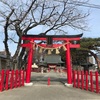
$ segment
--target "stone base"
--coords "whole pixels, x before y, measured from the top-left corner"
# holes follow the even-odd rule
[[[24,86],[32,86],[34,84],[31,82],[29,83],[24,83]]]
[[[69,87],[73,87],[73,84],[71,84],[65,83],[65,86]]]

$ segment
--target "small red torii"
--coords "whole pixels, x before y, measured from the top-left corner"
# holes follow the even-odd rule
[[[79,48],[80,46],[80,44],[74,43],[71,42],[74,41],[79,41],[83,34],[80,34],[76,35],[24,35],[22,36],[22,40],[26,41],[25,40],[31,41],[30,42],[22,44],[20,45],[23,47],[29,48],[28,58],[28,62],[26,70],[26,84],[30,84],[31,72],[32,61],[33,59],[32,60],[34,51],[33,48],[33,44],[35,40],[44,40],[48,42],[48,39],[50,43],[51,42],[50,40],[58,41],[62,41],[66,42],[66,45],[65,46],[67,50],[66,51],[66,67],[67,71],[66,69],[67,75],[67,83],[68,85],[72,85],[72,70],[71,59],[70,54],[71,56],[70,52],[70,48]],[[52,47],[55,48],[61,45],[62,44],[52,44]],[[47,44],[43,44],[41,45],[45,47],[44,48],[48,46]]]

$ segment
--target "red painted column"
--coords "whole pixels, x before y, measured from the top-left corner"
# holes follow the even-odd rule
[[[29,51],[28,56],[28,62],[26,72],[26,83],[30,83],[31,73],[31,69],[33,57],[33,45],[32,45]]]
[[[70,48],[70,43],[66,44],[66,49],[67,47],[66,54],[66,62],[67,74],[67,82],[68,84],[72,84],[72,70],[71,61]],[[67,42],[68,42],[68,41],[67,40]]]

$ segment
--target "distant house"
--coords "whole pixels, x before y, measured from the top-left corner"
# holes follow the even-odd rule
[[[52,54],[50,55],[45,55],[43,60],[40,62],[40,66],[51,67],[52,67],[55,66],[53,67],[59,66],[65,63],[61,60],[61,56],[56,54]]]
[[[96,66],[97,66],[97,63],[94,57],[93,56],[89,56],[88,61]],[[100,60],[100,53],[98,53],[97,56]]]
[[[2,69],[6,69],[7,61],[7,59],[5,51],[0,51],[0,71]]]
[[[3,69],[13,69],[17,68],[17,64],[15,63],[17,63],[16,59],[12,65],[12,63],[11,58],[9,63],[8,63],[7,59],[8,61],[6,54],[6,52],[4,51],[0,51],[0,70]]]

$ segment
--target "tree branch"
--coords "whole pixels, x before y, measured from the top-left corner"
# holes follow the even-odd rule
[[[17,23],[20,24],[25,18],[30,11],[36,0],[32,1],[32,2],[29,8],[21,19],[20,22]]]
[[[10,53],[9,48],[7,43],[8,41],[8,28],[10,24],[9,23],[10,18],[14,11],[14,8],[10,13],[6,19],[6,22],[4,28],[5,38],[4,43],[6,52],[8,57],[10,57]]]

